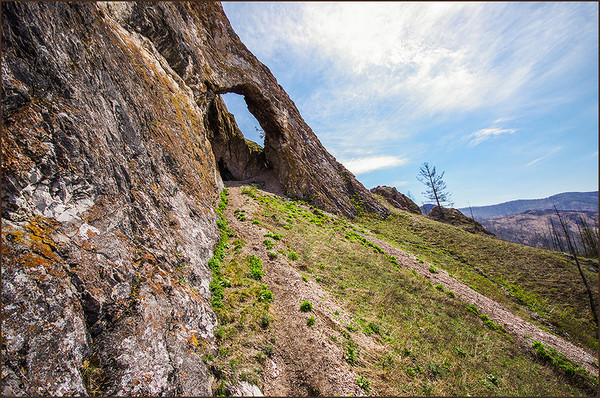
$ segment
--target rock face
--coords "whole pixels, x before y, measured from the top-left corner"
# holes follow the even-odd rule
[[[397,191],[397,189],[393,187],[383,186],[377,186],[376,188],[372,188],[370,191],[375,194],[379,195],[386,199],[391,205],[397,208],[411,212],[417,214],[422,214],[420,209],[418,205],[405,195]]]
[[[216,318],[210,306],[208,261],[218,236],[214,209],[223,178],[242,179],[269,172],[287,194],[304,199],[324,209],[351,216],[364,209],[385,216],[386,211],[358,181],[325,150],[267,68],[248,51],[231,28],[218,2],[111,3],[3,2],[2,7],[2,110],[3,114],[2,177],[2,395],[211,395],[212,376],[202,357],[214,353]],[[228,92],[241,94],[266,133],[264,150],[243,139],[218,94]]]
[[[445,208],[438,206],[434,206],[431,210],[428,215],[429,218],[452,225],[463,227],[464,230],[473,233],[482,233],[488,235],[494,236],[494,234],[485,229],[481,224],[473,219],[462,214],[459,210],[452,208]]]

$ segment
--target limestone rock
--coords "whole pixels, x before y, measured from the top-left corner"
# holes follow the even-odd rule
[[[271,73],[246,49],[230,26],[219,3],[209,2],[70,2],[2,2],[2,113],[3,117],[2,176],[2,300],[3,304],[2,395],[211,395],[212,376],[202,357],[214,353],[216,318],[210,306],[208,261],[218,236],[215,207],[224,173],[240,179],[255,173],[270,172],[287,193],[339,214],[354,216],[361,208],[383,216],[388,212],[323,147]],[[241,138],[218,95],[227,92],[241,93],[266,134],[263,152]]]
[[[482,233],[487,235],[496,236],[487,230],[478,222],[473,219],[462,214],[459,210],[452,208],[445,208],[438,206],[434,206],[431,210],[428,215],[429,218],[452,225],[458,226],[471,233]]]
[[[397,208],[404,210],[409,211],[416,214],[422,214],[420,209],[418,205],[405,195],[397,191],[397,189],[393,187],[383,186],[378,186],[369,190],[375,194],[379,195],[386,199],[391,205]]]

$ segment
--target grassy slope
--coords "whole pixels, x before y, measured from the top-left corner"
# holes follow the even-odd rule
[[[593,323],[587,294],[574,262],[560,253],[520,245],[485,236],[470,234],[459,228],[433,221],[425,217],[399,212],[384,221],[368,216],[361,217],[358,222],[375,233],[381,238],[445,270],[487,296],[501,303],[521,317],[534,322],[594,352],[598,351],[597,329]],[[586,267],[586,276],[591,286],[598,287],[598,274],[590,267]],[[596,261],[591,259],[585,263]]]
[[[296,203],[249,192],[261,206],[260,210],[243,222],[259,221],[263,227],[283,237],[277,243],[278,256],[293,251],[301,256],[294,264],[306,277],[306,283],[318,283],[339,300],[347,311],[354,315],[354,321],[346,325],[346,332],[331,331],[330,338],[346,351],[346,359],[363,378],[356,381],[372,394],[393,395],[570,395],[589,394],[591,390],[578,387],[562,372],[519,347],[504,333],[491,329],[459,300],[435,288],[423,279],[398,266],[385,254],[353,237],[351,226],[341,219],[327,217],[317,210],[310,211]],[[231,237],[222,266],[223,273],[232,285],[224,289],[223,307],[218,307],[220,348],[214,364],[226,374],[247,379],[259,384],[265,358],[272,349],[268,322],[269,306],[260,300],[260,294],[266,287],[249,277],[249,260],[236,257],[236,246],[243,245],[243,237]],[[437,249],[427,250],[429,243],[414,226],[410,233],[413,239],[407,248],[426,255],[428,260],[436,260]],[[399,237],[396,223],[381,223],[365,218],[362,223],[379,230],[384,236]],[[461,276],[461,267],[448,267],[452,262],[431,261]],[[473,279],[491,291],[496,284],[486,285],[485,279]],[[429,226],[428,233],[444,234],[439,229]],[[370,336],[372,344],[361,344],[364,335]],[[460,248],[463,242],[456,241],[455,245]],[[420,223],[428,226],[423,218]]]

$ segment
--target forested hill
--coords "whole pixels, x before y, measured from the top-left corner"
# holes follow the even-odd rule
[[[598,191],[590,192],[567,192],[540,199],[520,200],[516,200],[489,206],[478,206],[470,208],[460,208],[459,210],[465,214],[470,214],[471,209],[475,219],[486,219],[522,213],[531,210],[541,210],[552,209],[554,205],[559,210],[584,211],[598,211]]]

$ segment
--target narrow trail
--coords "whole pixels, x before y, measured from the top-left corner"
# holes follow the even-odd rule
[[[430,265],[426,262],[420,263],[416,257],[382,240],[369,235],[363,235],[367,239],[380,247],[386,254],[395,256],[399,264],[408,269],[413,269],[420,275],[434,284],[442,284],[445,290],[452,290],[456,296],[468,304],[475,306],[497,324],[501,324],[510,335],[523,345],[530,348],[535,340],[557,350],[575,363],[580,365],[592,374],[598,374],[598,366],[593,364],[599,360],[582,349],[555,335],[547,332],[515,315],[508,310],[502,305],[472,289],[468,286],[452,277],[446,271],[438,269],[436,273],[429,272]]]
[[[258,209],[257,203],[241,193],[241,187],[228,185],[229,203],[224,213],[230,229],[239,237],[246,240],[241,256],[254,255],[260,258],[263,263],[263,279],[276,298],[272,303],[273,327],[276,336],[274,354],[266,363],[263,392],[267,396],[364,396],[364,392],[356,384],[357,375],[344,360],[344,351],[330,339],[332,329],[341,332],[345,329],[343,323],[350,323],[350,317],[338,302],[317,284],[303,282],[301,274],[294,267],[285,255],[280,254],[275,258],[269,258],[266,248],[263,242],[268,231],[260,226],[238,220],[233,213],[237,209],[244,210],[249,217]],[[299,311],[299,305],[304,300],[310,300],[313,305],[313,311],[306,313]],[[309,327],[306,322],[309,316],[314,316],[316,320],[315,324]],[[338,312],[340,317],[332,317],[333,312]]]

